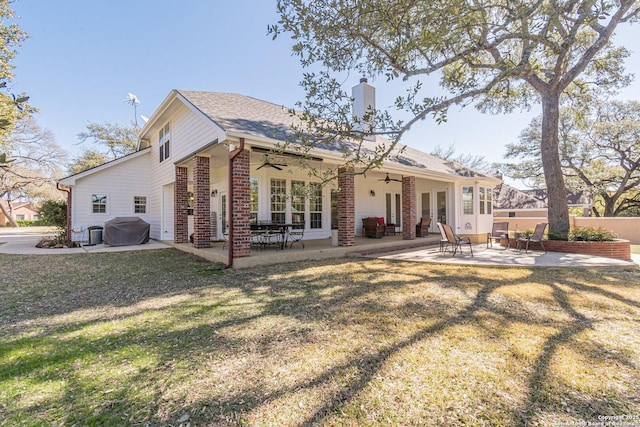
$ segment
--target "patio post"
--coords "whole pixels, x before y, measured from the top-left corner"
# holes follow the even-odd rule
[[[209,157],[195,156],[193,160],[194,174],[194,239],[193,244],[195,248],[207,248],[211,247],[210,206],[210,166]]]
[[[245,257],[250,256],[250,151],[242,149],[233,156],[232,163],[232,168],[231,185],[233,186],[229,201],[231,206],[229,214],[231,215],[229,239],[233,241],[230,246],[233,252],[233,257]]]
[[[415,177],[413,176],[402,177],[402,223],[403,229],[402,234],[403,240],[412,240],[416,239],[416,232],[415,228],[416,224],[416,194]]]
[[[338,169],[338,187],[339,191],[338,196],[338,245],[344,247],[353,246],[355,243],[355,187],[354,172],[353,168],[348,168],[342,167]]]
[[[188,169],[184,167],[175,166],[174,209],[174,243],[182,244],[189,242],[188,229]]]

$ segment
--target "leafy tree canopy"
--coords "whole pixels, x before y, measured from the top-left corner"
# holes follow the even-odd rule
[[[97,123],[88,123],[85,131],[77,134],[81,144],[89,144],[92,148],[86,150],[79,156],[75,158],[69,166],[69,171],[74,174],[95,167],[112,160],[122,157],[135,151],[137,143],[137,130],[133,125],[129,127],[107,122],[103,124]]]
[[[12,94],[7,91],[7,84],[13,79],[13,67],[12,62],[21,44],[27,37],[26,33],[19,28],[16,23],[7,23],[16,17],[14,13],[10,8],[8,1],[1,1],[0,4],[0,154],[5,153],[7,146],[7,136],[10,132],[11,126],[22,111],[30,112],[31,110],[27,103],[28,97],[24,94],[17,96]]]
[[[293,53],[298,56],[303,66],[321,70],[306,72],[302,84],[307,93],[301,117],[308,126],[300,132],[304,146],[333,143],[339,140],[381,134],[390,138],[390,144],[379,144],[374,152],[364,153],[357,146],[345,151],[345,159],[353,165],[365,168],[378,166],[393,153],[402,136],[417,121],[432,116],[443,121],[448,107],[454,104],[474,104],[485,112],[507,112],[536,103],[542,103],[543,119],[541,146],[542,161],[549,195],[549,227],[564,235],[569,229],[566,193],[558,152],[558,118],[560,101],[573,97],[578,100],[585,87],[594,84],[609,91],[628,83],[622,63],[629,53],[625,48],[612,46],[610,39],[618,24],[637,20],[639,0],[563,1],[491,1],[447,0],[422,1],[408,0],[278,0],[280,22],[269,29],[274,36],[286,33],[293,38]],[[364,118],[354,118],[349,112],[350,96],[341,88],[345,73],[354,70],[366,76],[403,80],[407,91],[396,98],[394,116],[388,111],[376,111]],[[420,78],[436,77],[445,94],[427,93]],[[361,121],[374,123],[374,130],[364,130]],[[399,112],[410,117],[401,120]]]
[[[637,212],[640,207],[640,193],[637,189],[640,185],[640,101],[611,101],[598,103],[588,110],[563,109],[560,116],[559,137],[560,157],[567,187],[574,191],[589,191],[595,196],[597,203],[593,211],[596,216],[621,216]],[[537,187],[544,185],[544,178],[541,173],[542,168],[540,145],[542,118],[537,116],[521,134],[519,142],[507,145],[506,159],[517,159],[517,162],[502,165],[506,174],[514,178],[527,180]]]

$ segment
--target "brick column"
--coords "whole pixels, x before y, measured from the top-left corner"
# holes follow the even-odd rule
[[[250,255],[250,163],[250,155],[249,151],[245,150],[238,154],[233,161],[233,174],[232,178],[233,192],[233,196],[230,201],[232,205],[231,211],[233,216],[233,257],[245,257]]]
[[[175,171],[174,200],[174,243],[189,243],[188,228],[188,169],[184,167],[180,167],[176,166]]]
[[[338,245],[346,247],[355,245],[355,189],[353,168],[338,168],[338,187],[339,191],[338,196]]]
[[[194,179],[194,248],[207,248],[211,247],[210,210],[210,174],[209,157],[196,156],[193,161]]]
[[[402,218],[403,230],[402,234],[403,240],[414,240],[416,237],[416,232],[415,228],[416,224],[416,201],[415,178],[414,176],[402,177]]]

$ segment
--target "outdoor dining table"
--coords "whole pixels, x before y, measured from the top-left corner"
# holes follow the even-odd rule
[[[286,247],[288,238],[288,232],[291,227],[298,225],[293,223],[259,223],[257,224],[251,224],[250,229],[251,233],[255,235],[260,235],[265,233],[269,231],[279,233],[279,241],[277,242],[280,249],[284,249]],[[263,242],[262,245],[266,246],[267,243]]]

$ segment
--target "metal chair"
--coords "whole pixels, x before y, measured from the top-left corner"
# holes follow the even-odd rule
[[[458,248],[462,254],[462,244],[470,245],[469,246],[472,257],[473,255],[472,245],[469,237],[461,237],[455,234],[452,229],[450,225],[446,224],[442,224],[442,228],[443,228],[449,244],[451,244],[454,248],[453,257],[457,253]]]
[[[291,249],[295,243],[301,244],[303,249],[305,248],[304,241],[303,241],[305,226],[305,222],[300,222],[302,223],[297,223],[292,225],[290,229],[288,238],[290,242],[289,247]]]
[[[506,238],[506,245],[505,250],[509,248],[509,241],[508,232],[509,222],[495,222],[493,224],[491,233],[487,233],[487,248],[489,248],[489,244],[491,244],[491,248],[494,240],[499,241]]]
[[[528,237],[521,237],[517,239],[516,244],[516,249],[521,251],[521,243],[526,241],[525,253],[529,253],[528,252],[529,243],[532,242],[539,243],[546,254],[546,249],[542,242],[543,235],[548,223],[538,223],[535,227],[534,231],[532,235]]]
[[[440,244],[440,253],[444,253],[446,248],[448,247],[449,243],[445,232],[442,223],[438,222],[437,225],[441,235]]]

